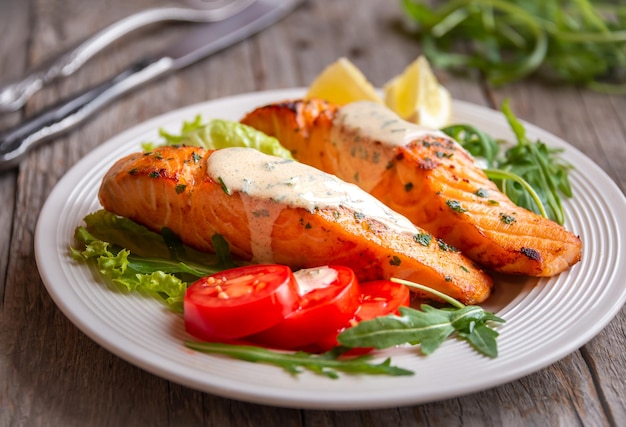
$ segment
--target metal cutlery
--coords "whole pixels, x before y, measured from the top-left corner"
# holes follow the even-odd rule
[[[0,87],[0,113],[15,111],[21,108],[31,96],[47,84],[61,77],[66,77],[72,74],[87,62],[92,57],[118,39],[131,32],[151,24],[166,21],[183,21],[200,23],[221,21],[237,13],[252,4],[256,0],[213,0],[210,8],[204,8],[200,5],[207,2],[194,1],[195,6],[180,6],[162,7],[147,9],[127,17],[99,31],[73,49],[20,79]]]
[[[180,40],[164,50],[160,55],[139,61],[111,79],[78,95],[62,101],[49,109],[26,120],[15,127],[0,133],[0,171],[16,167],[29,150],[40,144],[71,129],[89,117],[99,109],[113,100],[146,83],[173,71],[178,70],[248,37],[271,25],[292,11],[302,0],[257,0],[253,4],[236,14],[222,21],[206,24],[201,24]]]

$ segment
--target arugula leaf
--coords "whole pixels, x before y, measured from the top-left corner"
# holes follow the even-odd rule
[[[497,357],[497,349],[496,338],[499,333],[485,325],[487,321],[503,322],[504,321],[476,306],[467,306],[461,309],[439,309],[423,303],[419,310],[409,307],[400,307],[400,315],[386,316],[363,322],[342,332],[338,337],[339,343],[347,347],[372,347],[378,349],[383,349],[404,344],[419,345],[423,354],[428,355],[432,353],[447,339],[455,332],[463,339],[467,341],[478,351],[486,356]]]
[[[234,345],[228,344],[191,341],[186,341],[185,344],[188,348],[205,353],[221,354],[238,359],[256,363],[262,363],[271,364],[282,368],[292,375],[298,375],[304,368],[316,374],[325,376],[332,379],[338,379],[338,372],[353,374],[386,375],[396,376],[413,375],[412,371],[390,365],[391,360],[387,359],[381,363],[375,364],[368,362],[374,357],[366,355],[340,359],[341,354],[349,349],[337,348],[322,354],[313,354],[300,351],[294,352],[279,352],[260,347],[247,345]]]
[[[469,125],[461,124],[446,127],[441,130],[456,140],[474,156],[484,158],[487,162],[486,175],[516,204],[533,211],[562,225],[565,221],[565,214],[562,204],[562,197],[573,197],[568,174],[572,166],[560,157],[561,149],[549,149],[542,141],[531,141],[526,135],[526,131],[521,121],[515,116],[510,107],[509,100],[505,99],[502,104],[501,110],[516,138],[516,145],[502,152],[499,147],[504,141],[498,141],[487,134]]]
[[[465,124],[453,124],[440,130],[458,142],[469,152],[475,157],[485,158],[487,164],[487,168],[491,168],[495,166],[500,149],[497,141],[488,134],[471,125]]]
[[[415,345],[420,344],[420,348],[423,354],[427,355],[432,353],[447,339],[455,332],[459,338],[466,341],[477,351],[486,356],[493,358],[497,357],[498,352],[496,339],[499,333],[488,326],[488,322],[502,323],[506,321],[484,310],[478,306],[466,306],[446,295],[442,294],[422,285],[398,279],[392,279],[393,281],[433,293],[442,298],[453,306],[452,308],[436,308],[426,304],[422,304],[419,310],[409,307],[399,307],[400,315],[390,315],[362,322],[342,332],[338,337],[338,341],[341,345],[354,348],[359,347],[372,347],[378,349],[382,349],[405,344]]]
[[[517,138],[517,145],[506,152],[505,160],[499,165],[501,169],[517,174],[530,184],[533,188],[538,189],[538,194],[547,208],[549,217],[554,219],[558,224],[564,224],[565,217],[560,194],[571,198],[572,192],[568,177],[568,172],[572,166],[561,159],[557,155],[563,150],[557,149],[550,149],[541,141],[532,142],[527,137],[523,126],[510,109],[509,100],[505,99],[501,108]],[[527,205],[524,194],[517,194],[511,188],[512,200],[517,203],[519,201]],[[508,185],[505,181],[503,186]]]
[[[363,347],[372,347],[378,349],[383,349],[407,343],[413,345],[422,344],[421,350],[425,354],[430,354],[450,336],[455,330],[450,322],[449,313],[426,305],[421,305],[422,311],[407,307],[400,307],[400,315],[389,315],[361,322],[357,325],[347,329],[338,336],[338,340],[341,345],[354,348]]]

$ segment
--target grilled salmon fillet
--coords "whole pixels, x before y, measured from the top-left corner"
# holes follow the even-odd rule
[[[341,179],[356,184],[413,222],[456,248],[480,265],[499,272],[537,276],[551,276],[559,273],[580,261],[582,246],[580,239],[557,223],[516,205],[490,181],[468,152],[446,134],[405,122],[381,104],[362,101],[339,107],[319,99],[288,101],[258,108],[246,115],[241,122],[277,138],[300,161],[337,176]]]
[[[395,277],[418,282],[439,290],[467,304],[479,303],[489,296],[492,285],[491,278],[467,259],[357,187],[302,163],[266,155],[249,148],[229,148],[210,152],[194,147],[167,146],[148,153],[132,154],[116,162],[104,176],[99,192],[99,199],[104,209],[142,224],[156,232],[167,226],[186,244],[199,250],[213,252],[211,237],[217,233],[227,239],[234,257],[259,263],[282,263],[296,269],[339,263],[352,268],[360,281]]]

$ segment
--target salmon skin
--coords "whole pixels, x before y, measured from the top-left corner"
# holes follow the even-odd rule
[[[406,122],[382,105],[371,102],[358,102],[339,107],[319,99],[287,101],[258,108],[246,115],[241,122],[277,138],[298,160],[356,184],[413,222],[456,248],[483,267],[499,272],[535,276],[553,276],[576,264],[581,258],[582,245],[579,237],[552,221],[516,205],[491,182],[471,155],[459,144],[447,135]]]
[[[490,295],[492,279],[470,260],[450,248],[354,185],[296,161],[269,156],[249,148],[228,148],[210,152],[196,147],[166,146],[147,153],[135,153],[117,161],[104,176],[99,192],[99,199],[104,209],[144,225],[155,232],[168,227],[186,244],[202,251],[213,252],[211,241],[212,235],[221,234],[229,244],[233,255],[239,259],[259,263],[281,263],[296,269],[338,264],[353,268],[360,282],[395,277],[425,284],[467,304],[481,303]]]

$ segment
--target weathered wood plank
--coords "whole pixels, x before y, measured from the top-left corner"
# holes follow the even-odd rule
[[[0,198],[2,202],[0,209],[0,239],[3,243],[0,248],[0,375],[2,379],[0,387],[0,425],[10,425],[29,416],[22,411],[22,406],[15,397],[21,389],[20,378],[13,366],[12,356],[18,354],[28,354],[19,350],[15,337],[15,329],[17,325],[12,323],[12,312],[10,307],[16,303],[23,303],[21,299],[15,301],[11,291],[11,286],[8,282],[11,275],[11,266],[19,261],[19,255],[12,249],[18,245],[13,239],[13,221],[15,217],[17,172],[8,172],[0,175]],[[5,42],[0,43],[0,83],[15,79],[26,69],[29,32],[29,9],[23,2],[11,1],[3,4],[0,16],[0,24]],[[0,117],[0,129],[16,124],[20,117],[20,112]]]
[[[626,345],[626,309],[622,309],[620,313],[614,318],[602,332],[581,349],[581,353],[593,377],[600,401],[609,420],[615,425],[621,425],[626,418],[626,403],[624,399],[625,388],[624,379],[626,372],[626,364],[622,350]]]
[[[568,87],[546,87],[540,84],[527,82],[523,84],[517,84],[498,92],[496,96],[500,103],[505,96],[511,98],[511,105],[517,116],[553,133],[582,151],[606,171],[624,191],[625,157],[626,153],[623,148],[625,142],[623,122],[624,112],[615,106],[620,103],[624,106],[622,97],[604,95]],[[626,389],[621,378],[626,372],[626,360],[613,357],[615,349],[624,344],[624,333],[608,333],[609,330],[623,330],[624,320],[624,309],[605,331],[601,332],[596,338],[582,348],[580,357],[575,358],[577,364],[582,364],[575,369],[589,372],[589,384],[576,390],[587,399],[599,400],[600,409],[607,424],[614,425],[625,418],[624,405],[621,397]],[[582,405],[576,408],[580,413],[581,421],[590,409]],[[584,396],[584,393],[592,393],[594,396]],[[594,236],[582,236],[583,240]]]
[[[32,154],[18,171],[0,176],[0,216],[0,239],[11,244],[0,246],[0,276],[5,290],[0,315],[0,379],[0,425],[177,425],[352,426],[395,425],[403,426],[506,425],[617,425],[626,417],[624,376],[626,360],[623,354],[625,317],[624,311],[587,346],[549,367],[513,383],[471,395],[413,407],[366,411],[303,411],[243,403],[195,391],[153,376],[109,353],[85,336],[59,311],[46,292],[37,273],[32,245],[36,219],[45,199],[61,176],[85,154],[112,136],[148,118],[193,103],[251,91],[307,85],[324,66],[344,55],[353,61],[375,85],[381,86],[420,54],[419,44],[398,29],[399,9],[398,2],[321,0],[308,2],[287,19],[260,34],[172,76],[141,89],[102,110],[95,119]],[[455,97],[488,106],[510,95],[517,115],[564,138],[595,160],[624,190],[626,181],[624,122],[626,97],[608,97],[567,88],[551,88],[525,83],[496,91],[486,91],[476,79],[462,79],[437,70],[437,74]],[[96,2],[41,0],[30,3],[12,0],[22,8],[7,14],[3,3],[0,15],[0,28],[9,28],[0,44],[0,74],[21,72],[25,67],[73,45],[104,25],[153,3],[148,0]],[[184,26],[165,26],[156,30],[137,33],[97,57],[68,81],[61,82],[35,96],[24,112],[28,115],[68,94],[92,85],[125,68],[133,59],[154,51],[186,31]],[[0,118],[0,126],[19,117]]]
[[[22,73],[26,66],[26,55],[28,44],[29,13],[25,3],[14,0],[3,4],[0,15],[0,26],[3,30],[2,36],[4,40],[0,45],[0,85],[14,80]],[[4,300],[7,266],[10,255],[10,234],[15,205],[15,192],[16,176],[14,172],[0,174],[0,199],[3,205],[0,211],[0,241],[7,243],[0,245],[0,307]],[[0,130],[16,124],[20,119],[20,112],[0,115]]]

